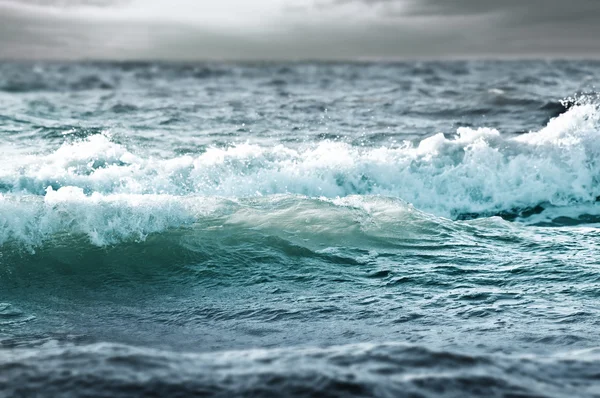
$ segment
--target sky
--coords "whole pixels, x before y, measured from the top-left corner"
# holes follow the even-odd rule
[[[119,60],[240,60],[405,59],[573,57],[600,58],[600,0],[308,0],[0,0],[0,59]]]

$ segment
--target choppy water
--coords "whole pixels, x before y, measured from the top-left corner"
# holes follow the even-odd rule
[[[600,229],[600,104],[593,86],[600,76],[600,62],[538,62],[484,62],[337,64],[0,64],[0,396],[399,396],[423,396],[600,397]]]

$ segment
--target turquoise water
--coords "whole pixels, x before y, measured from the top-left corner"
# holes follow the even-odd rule
[[[466,62],[319,64],[108,64],[80,63],[0,64],[0,336],[0,396],[433,396],[600,397],[599,287],[600,198],[600,111],[593,84],[600,76],[600,63],[583,61]]]

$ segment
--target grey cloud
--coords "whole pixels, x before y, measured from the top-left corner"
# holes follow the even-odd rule
[[[302,25],[292,26],[277,35],[263,34],[253,35],[207,31],[197,27],[186,27],[169,24],[134,24],[123,22],[108,24],[72,21],[59,18],[34,20],[25,15],[8,17],[0,10],[0,58],[23,59],[121,59],[186,60],[219,59],[246,60],[347,59],[364,57],[368,58],[406,54],[418,57],[426,57],[433,53],[439,53],[448,42],[462,43],[460,35],[447,36],[447,40],[443,42],[438,39],[438,35],[425,29],[419,33],[410,28],[399,26],[380,26],[377,30],[368,25],[357,26],[323,25],[307,27]],[[415,45],[417,35],[419,45]]]
[[[325,6],[328,15],[336,15],[336,7],[354,6],[374,7],[376,17],[347,21],[343,18],[313,20],[307,17],[283,24],[277,33],[238,30],[226,28],[208,30],[200,26],[184,25],[173,22],[83,21],[56,14],[31,13],[1,6],[8,3],[0,0],[0,58],[105,59],[157,59],[180,60],[223,59],[326,59],[381,58],[516,57],[559,56],[600,57],[600,23],[600,0],[570,0],[566,2],[550,0],[319,0],[314,2],[317,8],[289,9],[291,14],[317,12]],[[121,1],[127,0],[46,0],[45,4],[74,4]],[[44,0],[27,0],[31,3]]]
[[[7,3],[19,4],[28,5],[38,6],[61,7],[89,6],[110,6],[122,3],[124,0],[16,0],[8,0]]]
[[[531,22],[554,23],[575,23],[588,19],[600,20],[600,0],[594,0],[324,0],[326,5],[333,6],[354,3],[379,8],[385,11],[395,10],[404,17],[440,17],[493,15],[521,23]]]
[[[596,38],[600,36],[600,0],[323,0],[328,7],[332,8],[349,4],[362,5],[378,11],[382,20],[393,18],[397,24],[405,24],[407,20],[421,20],[439,32],[445,32],[451,36],[461,31],[465,40],[463,44],[468,44],[469,48],[464,52],[464,47],[448,40],[442,33],[438,39],[448,43],[447,50],[458,55],[539,56],[569,56],[596,57],[600,56],[600,44]],[[460,26],[463,20],[471,23]]]
[[[390,6],[401,7],[407,15],[416,16],[437,16],[468,15],[498,13],[515,14],[522,13],[532,17],[544,17],[550,15],[563,16],[567,18],[576,17],[593,13],[598,17],[600,12],[600,1],[596,0],[324,0],[330,5],[354,3],[360,3],[370,6]]]
[[[486,15],[495,18],[489,21],[492,25],[489,30],[502,30],[507,33],[520,31],[524,40],[540,38],[531,36],[537,34],[544,35],[549,40],[565,40],[565,34],[574,45],[600,33],[598,22],[600,18],[600,1],[596,0],[454,0],[450,1],[436,0],[408,0],[406,11],[413,16]],[[539,25],[546,27],[539,31]]]

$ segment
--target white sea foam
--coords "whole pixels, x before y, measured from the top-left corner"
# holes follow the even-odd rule
[[[45,240],[57,234],[78,235],[87,236],[91,243],[99,246],[121,242],[127,240],[144,240],[148,234],[188,225],[194,222],[198,216],[215,210],[219,207],[208,198],[191,202],[169,195],[94,194],[85,195],[82,189],[77,187],[64,187],[56,191],[50,187],[43,198],[19,195],[0,195],[0,244],[10,241],[16,241],[31,247],[41,244]]]
[[[242,198],[279,194],[287,194],[334,199],[357,195],[379,195],[406,201],[419,210],[450,218],[463,214],[491,215],[540,205],[561,208],[594,203],[600,194],[600,166],[599,113],[596,104],[579,104],[551,121],[543,129],[516,137],[505,137],[496,130],[460,128],[454,137],[447,138],[438,133],[415,144],[406,142],[399,147],[355,147],[344,143],[326,141],[299,149],[282,146],[266,147],[250,144],[242,144],[225,148],[210,148],[202,153],[166,159],[145,157],[103,135],[96,135],[74,143],[66,143],[52,153],[10,158],[0,166],[0,189],[5,193],[0,199],[0,222],[4,227],[0,233],[0,243],[13,238],[35,243],[52,234],[62,232],[86,234],[96,244],[113,243],[125,238],[142,238],[147,234],[194,222],[200,197]]]

